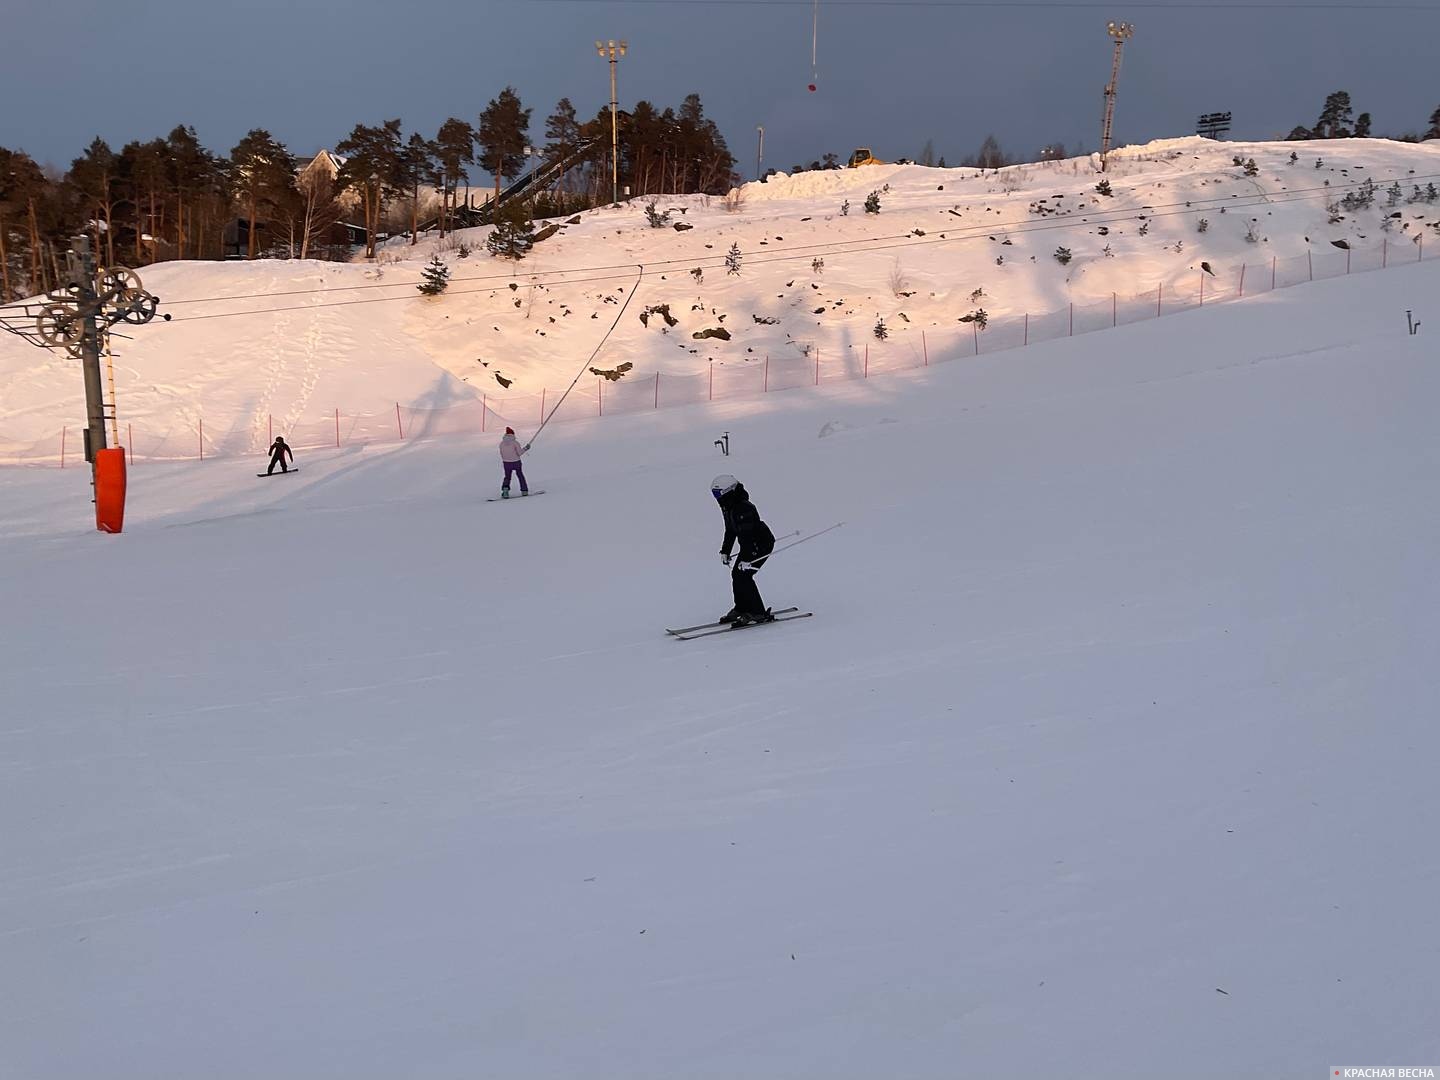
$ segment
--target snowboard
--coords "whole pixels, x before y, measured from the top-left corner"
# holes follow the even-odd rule
[[[500,496],[491,497],[484,500],[487,502],[518,501],[524,498],[534,497],[546,493],[543,489],[539,490],[531,490],[527,495],[513,494],[507,498]]]
[[[678,629],[667,629],[667,633],[677,640],[687,641],[718,634],[747,630],[792,620],[813,617],[813,612],[802,612],[796,607],[772,609],[773,619],[767,622],[753,623],[737,626],[731,624],[713,623]]]
[[[277,471],[273,473],[257,473],[256,477],[264,477],[278,475],[286,475],[292,473],[296,473],[299,471],[298,467],[292,466],[288,471],[288,473]]]

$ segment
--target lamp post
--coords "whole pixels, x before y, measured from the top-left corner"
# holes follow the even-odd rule
[[[1105,105],[1100,151],[1102,172],[1106,171],[1108,166],[1108,151],[1110,145],[1119,74],[1124,43],[1134,35],[1134,25],[1125,22],[1117,23],[1112,21],[1107,24],[1108,33],[1114,44],[1111,79],[1104,91]]]
[[[612,122],[612,203],[618,203],[618,105],[616,87],[617,64],[618,58],[625,55],[627,50],[627,42],[610,40],[606,42],[596,41],[597,54],[603,59],[608,59],[610,70],[610,106]]]
[[[757,164],[755,177],[758,182],[762,175],[764,135],[764,126],[757,126],[758,137],[757,158]]]

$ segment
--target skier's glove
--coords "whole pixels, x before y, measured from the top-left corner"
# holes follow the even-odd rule
[[[531,443],[527,443],[523,445],[523,450],[528,452],[531,447]]]
[[[731,556],[729,553],[721,552],[720,554],[722,562],[725,566],[729,566],[731,562]]]
[[[754,569],[753,563],[741,560],[736,563],[736,568],[742,571],[750,571]]]

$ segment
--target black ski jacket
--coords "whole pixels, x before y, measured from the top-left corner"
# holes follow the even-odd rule
[[[272,460],[278,462],[285,458],[289,458],[293,462],[293,455],[288,444],[277,438],[270,448]]]
[[[719,497],[718,501],[724,517],[726,529],[720,554],[730,555],[734,542],[739,541],[739,558],[743,561],[754,561],[771,553],[775,543],[772,532],[760,517],[742,484],[737,484],[735,488]]]

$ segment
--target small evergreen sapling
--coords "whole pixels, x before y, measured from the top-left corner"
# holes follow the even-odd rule
[[[850,209],[850,204],[848,200],[842,202],[839,212],[841,216],[848,216]]]
[[[1057,248],[1054,254],[1054,258],[1062,265],[1068,265],[1071,261],[1073,257],[1071,251],[1067,248],[1062,246]]]
[[[1102,180],[1096,185],[1095,190],[1100,196],[1113,197],[1113,193],[1110,182],[1107,178]]]
[[[867,214],[880,214],[881,206],[879,195],[880,191],[872,191],[867,197],[864,204],[864,209]]]
[[[737,243],[733,242],[725,257],[725,263],[728,275],[739,275],[742,263],[742,253]]]
[[[645,208],[646,219],[651,228],[658,229],[666,227],[671,221],[671,212],[667,210],[663,212],[658,211],[656,202],[652,200]]]
[[[448,286],[450,273],[449,269],[436,253],[422,271],[422,281],[417,287],[420,292],[426,296],[432,297],[437,296],[444,292]]]
[[[500,208],[498,221],[486,241],[487,248],[493,256],[518,260],[523,258],[533,246],[535,239],[533,224],[523,204],[515,203]]]
[[[873,329],[874,336],[879,340],[885,340],[888,336],[888,330],[885,324],[884,318],[880,317],[875,325]]]
[[[1207,232],[1210,224],[1207,218],[1200,218],[1197,223],[1197,231],[1202,234]]]
[[[1254,177],[1258,175],[1259,169],[1258,165],[1253,157],[1244,162],[1243,172],[1246,177]]]

